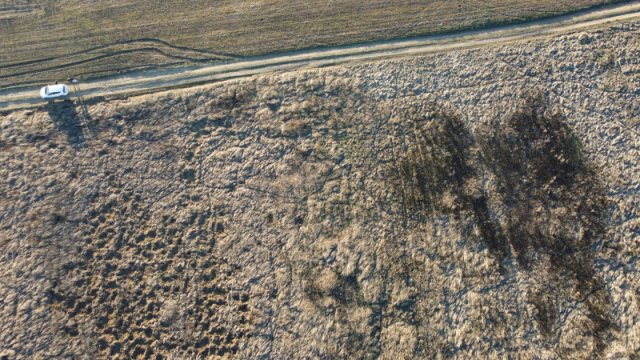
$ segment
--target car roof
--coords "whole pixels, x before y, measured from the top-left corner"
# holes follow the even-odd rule
[[[54,85],[48,85],[48,92],[63,92],[66,87],[66,85],[64,84],[56,84]]]

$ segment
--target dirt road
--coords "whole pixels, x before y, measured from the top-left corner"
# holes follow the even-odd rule
[[[477,47],[576,32],[590,28],[612,23],[640,19],[640,0],[625,4],[611,6],[523,24],[498,27],[480,30],[441,35],[338,47],[268,55],[214,66],[164,69],[96,79],[80,83],[78,92],[74,95],[81,96],[85,99],[101,96],[106,97],[116,95],[148,93],[179,87],[184,87],[251,76],[263,73],[329,66],[349,62],[432,53],[464,48]],[[47,103],[38,97],[38,87],[25,87],[0,90],[0,110],[6,110],[36,106]]]

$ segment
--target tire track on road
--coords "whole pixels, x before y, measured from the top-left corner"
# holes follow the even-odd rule
[[[125,76],[114,76],[82,82],[82,90],[78,95],[86,98],[131,95],[141,94],[253,76],[265,73],[332,66],[345,63],[377,60],[386,58],[411,56],[488,46],[572,33],[616,22],[632,21],[640,18],[640,0],[622,5],[618,5],[516,25],[503,26],[486,29],[408,39],[396,40],[293,52],[248,58],[234,62],[196,68],[160,69],[156,71],[134,72]],[[6,110],[40,105],[46,103],[37,97],[38,91],[36,87],[19,88],[0,90],[0,110]]]
[[[28,74],[39,73],[55,70],[67,68],[92,62],[116,56],[143,52],[158,54],[165,57],[173,59],[183,60],[191,62],[208,62],[218,60],[217,58],[208,58],[198,59],[184,56],[169,54],[157,48],[149,47],[145,48],[123,50],[112,52],[86,59],[76,61],[54,66],[44,68],[25,71],[3,75],[0,75],[0,79],[9,78]]]
[[[168,42],[159,39],[151,38],[139,38],[141,39],[136,39],[120,41],[105,45],[95,47],[80,51],[69,53],[64,56],[43,58],[13,63],[4,64],[0,65],[0,69],[4,69],[55,61],[61,59],[67,59],[74,56],[83,55],[104,50],[123,45],[133,45],[149,43],[152,45],[160,45],[175,50],[191,53],[196,53],[214,56],[221,59],[239,59],[241,56],[229,53],[223,52],[210,51],[206,50],[186,47],[174,45]],[[110,51],[109,53],[118,52],[116,51]],[[147,46],[143,48],[148,48],[151,46]]]

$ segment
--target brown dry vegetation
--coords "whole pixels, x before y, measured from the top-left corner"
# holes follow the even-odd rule
[[[535,1],[492,0],[488,2],[468,1],[370,1],[364,2],[349,0],[327,1],[266,1],[250,2],[234,0],[215,1],[192,1],[99,2],[80,0],[24,1],[11,2],[0,9],[0,87],[64,79],[70,76],[91,77],[158,66],[194,64],[205,62],[225,61],[239,56],[254,55],[319,46],[343,44],[480,27],[490,24],[507,23],[552,15],[612,2],[607,0]]]
[[[638,23],[586,34],[424,57],[271,75],[183,91],[80,106],[71,102],[52,103],[41,109],[8,113],[0,117],[0,236],[0,355],[19,358],[362,358],[630,358],[640,351],[638,243],[639,132],[625,120],[640,117]],[[545,91],[543,98],[528,95],[532,84]],[[597,66],[600,53],[614,60]]]

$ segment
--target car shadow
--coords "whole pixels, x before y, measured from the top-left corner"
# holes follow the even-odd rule
[[[80,115],[77,111],[74,102],[71,100],[67,99],[62,101],[49,101],[46,106],[46,108],[50,118],[55,126],[67,136],[69,144],[75,147],[79,147],[83,145],[86,140],[83,128],[83,123]]]

